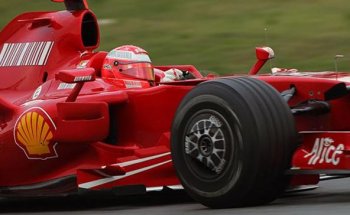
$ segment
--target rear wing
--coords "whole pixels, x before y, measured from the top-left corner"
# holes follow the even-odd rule
[[[72,11],[84,10],[88,9],[88,4],[86,0],[50,0],[53,2],[60,3],[64,3],[66,7],[67,10]]]

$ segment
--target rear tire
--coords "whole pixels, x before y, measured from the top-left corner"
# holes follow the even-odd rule
[[[208,207],[219,208],[237,207],[263,204],[271,201],[278,197],[288,183],[288,179],[283,172],[290,167],[290,160],[296,144],[297,133],[295,129],[293,117],[289,108],[276,90],[266,83],[256,79],[243,77],[245,78],[233,78],[219,79],[202,83],[186,95],[178,109],[172,127],[171,147],[173,162],[179,178],[182,184],[191,197]]]

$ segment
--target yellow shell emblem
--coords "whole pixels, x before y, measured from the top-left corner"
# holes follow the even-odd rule
[[[57,155],[54,147],[56,145],[53,141],[53,131],[55,130],[55,126],[50,117],[42,109],[36,108],[30,110],[25,113],[19,118],[15,127],[15,136],[16,142],[25,152],[28,158],[35,159],[46,159],[50,158],[57,157]]]

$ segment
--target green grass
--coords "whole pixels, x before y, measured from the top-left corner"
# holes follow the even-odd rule
[[[100,50],[109,50],[117,46],[125,44],[132,44],[140,46],[149,51],[154,64],[194,64],[198,69],[213,71],[223,74],[238,72],[247,72],[255,61],[255,46],[268,45],[275,49],[276,57],[270,64],[274,67],[297,68],[301,70],[334,70],[334,55],[339,54],[344,54],[345,58],[339,62],[339,69],[350,71],[350,8],[350,4],[345,0],[295,0],[291,1],[271,0],[222,0],[218,1],[208,0],[100,0],[89,0],[90,6],[100,19],[115,19],[113,24],[101,26],[101,43]],[[10,19],[20,12],[32,10],[44,10],[61,9],[63,5],[51,3],[47,0],[13,0],[9,1],[1,0],[0,9],[0,26],[4,26]],[[267,65],[263,70],[268,71],[270,65]]]

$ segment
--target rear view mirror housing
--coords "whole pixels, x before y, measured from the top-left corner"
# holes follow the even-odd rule
[[[95,69],[93,68],[85,68],[81,69],[78,69],[62,70],[58,72],[55,77],[56,79],[66,83],[74,83],[87,82],[94,81],[96,77],[95,76]]]
[[[274,58],[275,55],[273,49],[269,47],[256,47],[256,55],[257,61],[253,67],[251,69],[249,73],[249,75],[254,75],[258,73],[259,71],[268,60]]]
[[[256,47],[256,58],[259,60],[268,60],[274,58],[275,55],[273,49],[269,47]]]
[[[76,69],[62,70],[58,72],[55,77],[56,79],[66,83],[74,83],[76,84],[69,96],[67,97],[66,102],[75,102],[85,82],[90,82],[95,80],[96,79],[95,70],[94,68],[84,68],[82,69]]]

